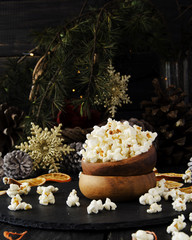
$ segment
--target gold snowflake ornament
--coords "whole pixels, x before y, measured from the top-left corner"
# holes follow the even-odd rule
[[[74,149],[71,149],[69,145],[68,147],[65,143],[63,146],[63,140],[61,136],[61,128],[62,124],[59,124],[56,128],[56,126],[49,131],[48,128],[43,129],[33,123],[31,123],[32,127],[31,128],[31,136],[27,136],[28,142],[21,143],[20,146],[16,146],[16,148],[28,153],[34,161],[34,165],[33,166],[34,170],[36,170],[40,168],[45,169],[49,168],[48,169],[52,172],[58,172],[59,170],[59,163],[62,159],[62,155],[65,154],[63,155],[70,153],[70,151],[74,151]]]
[[[126,104],[131,103],[130,98],[127,93],[128,88],[128,84],[130,76],[131,75],[125,76],[127,75],[121,76],[119,72],[116,73],[114,67],[110,64],[107,69],[108,73],[108,79],[106,79],[106,85],[105,89],[107,89],[108,90],[102,93],[104,94],[100,97],[96,96],[95,103],[95,104],[99,105],[103,104],[104,107],[107,108],[108,112],[110,113],[112,117],[114,117],[118,106],[120,107],[123,105],[121,104]]]

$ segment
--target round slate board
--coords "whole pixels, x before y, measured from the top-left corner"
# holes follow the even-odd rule
[[[78,185],[78,181],[73,181],[66,183],[55,183],[51,182],[45,185],[53,185],[58,187],[59,191],[54,194],[56,202],[54,205],[43,206],[39,204],[38,198],[39,196],[36,192],[37,187],[33,187],[28,195],[22,195],[23,202],[24,201],[31,204],[33,208],[30,210],[10,211],[7,206],[10,205],[10,199],[6,194],[0,197],[0,221],[16,225],[27,227],[61,230],[101,230],[127,228],[150,226],[160,224],[170,224],[174,218],[183,213],[187,217],[189,213],[188,205],[192,203],[188,203],[186,212],[178,212],[174,211],[170,201],[161,200],[163,211],[159,213],[149,214],[146,211],[149,206],[144,206],[139,204],[138,200],[124,203],[116,203],[118,208],[114,211],[103,210],[97,214],[87,214],[87,207],[91,201],[83,196],[80,191]],[[80,200],[80,207],[73,207],[71,208],[66,205],[67,198],[72,189],[76,189]]]

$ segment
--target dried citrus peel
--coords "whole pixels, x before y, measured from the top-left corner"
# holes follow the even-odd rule
[[[183,175],[184,174],[176,173],[161,173],[155,172],[156,179],[157,181],[162,179],[164,178],[166,180],[180,181],[184,180],[182,179]]]
[[[16,239],[14,240],[19,240],[28,232],[26,231],[22,233],[12,232],[4,231],[4,233],[3,233],[5,238],[10,239],[8,240],[13,240],[12,236],[10,236],[10,234],[12,235],[16,235],[20,236]]]
[[[155,233],[150,231],[145,231],[148,233],[152,235],[153,235],[154,239],[155,240],[157,240],[157,237]]]
[[[31,187],[36,186],[43,185],[46,181],[46,179],[40,176],[40,177],[33,178],[29,179],[18,180],[18,181],[20,184],[24,183],[28,183],[30,187],[31,185]]]
[[[42,175],[39,177],[42,177],[46,179],[46,181],[50,181],[61,182],[67,182],[71,181],[71,177],[68,175],[64,173],[49,173],[47,174]]]

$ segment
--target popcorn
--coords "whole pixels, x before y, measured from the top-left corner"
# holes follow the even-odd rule
[[[140,196],[139,200],[140,204],[145,205],[149,204],[150,205],[154,203],[155,201],[155,200],[151,194],[147,193],[143,194],[145,195]]]
[[[39,197],[39,203],[43,205],[48,205],[49,203],[54,204],[55,202],[55,198],[53,194],[53,192],[57,192],[58,190],[58,188],[51,185],[47,187],[39,186],[37,189],[37,193],[42,194]]]
[[[149,209],[147,209],[147,213],[152,213],[161,212],[162,210],[162,206],[157,204],[158,203],[153,203],[152,206],[151,204]]]
[[[103,206],[106,210],[115,210],[117,207],[117,205],[108,198],[106,198],[106,200]]]
[[[78,206],[79,208],[80,204],[79,201],[79,197],[77,196],[77,192],[74,188],[71,193],[69,195],[67,199],[66,204],[70,207],[74,206]]]
[[[95,126],[94,127],[92,132],[86,136],[87,138],[80,153],[83,157],[83,160],[90,162],[95,162],[100,161],[104,162],[111,161],[117,161],[131,157],[135,156],[148,151],[156,137],[158,133],[154,133],[147,131],[142,131],[142,128],[136,125],[132,126],[128,124],[130,123],[127,121],[122,122],[113,120],[109,117],[107,124],[101,127]]]
[[[18,193],[17,195],[12,197],[11,201],[11,205],[8,206],[8,209],[11,210],[15,211],[18,210],[25,210],[32,209],[32,206],[31,205],[24,202],[22,202],[22,199]]]
[[[192,211],[189,215],[189,220],[192,221]]]
[[[186,234],[183,232],[173,232],[172,240],[192,240],[192,237],[190,237]]]
[[[13,197],[17,195],[17,193],[18,195],[20,191],[20,187],[16,184],[10,184],[10,185],[7,191],[7,195],[12,198]]]
[[[90,204],[87,208],[87,213],[89,214],[93,213],[97,214],[98,212],[103,210],[103,205],[101,200],[92,200]]]
[[[185,218],[183,214],[179,216],[178,217],[178,218],[173,219],[173,220],[172,224],[167,227],[167,233],[172,233],[173,235],[173,232],[178,232],[182,230],[186,227],[186,223],[184,222]]]
[[[189,168],[185,171],[185,175],[184,173],[182,178],[183,179],[185,183],[192,183],[192,173],[190,168]]]
[[[7,194],[9,197],[13,197],[17,195],[17,194],[21,195],[23,194],[27,195],[30,192],[31,188],[28,183],[22,183],[20,186],[16,184],[10,184],[8,191],[7,189]]]
[[[179,211],[185,211],[186,209],[186,204],[185,200],[184,200],[179,197],[179,198],[176,199],[172,204],[174,210]]]
[[[95,213],[97,214],[98,212],[104,210],[102,209],[111,210],[115,210],[117,207],[117,205],[108,198],[106,198],[104,205],[101,200],[92,200],[90,204],[87,208],[87,210],[88,214]]]
[[[145,232],[147,231],[142,230],[138,230],[137,232],[132,234],[132,240],[153,240],[154,238],[154,236],[150,233]]]
[[[31,188],[29,185],[29,183],[25,182],[21,184],[20,187],[20,194],[25,194],[26,195],[30,192]]]
[[[157,186],[157,187],[149,189],[149,191],[143,195],[140,196],[139,200],[140,204],[145,205],[149,204],[150,205],[154,203],[159,202],[161,200],[161,196],[163,192],[161,188]]]

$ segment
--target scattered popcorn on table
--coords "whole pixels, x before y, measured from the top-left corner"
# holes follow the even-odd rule
[[[19,195],[20,187],[16,184],[10,184],[10,185],[7,191],[7,195],[10,197],[13,197],[17,195],[18,193]]]
[[[148,151],[156,137],[157,137],[157,133],[153,133],[148,131],[142,131],[142,128],[136,125],[131,126],[128,121],[121,122],[119,121],[113,120],[109,117],[107,124],[101,127],[97,126],[93,126],[93,131],[89,134],[86,135],[87,139],[82,147],[85,148],[80,151],[83,157],[83,160],[91,162],[95,162],[100,161],[104,162],[111,161],[118,161],[127,158],[135,156]]]
[[[88,207],[87,208],[87,213],[89,214],[93,213],[97,214],[98,212],[103,210],[103,205],[101,200],[92,200]]]
[[[139,200],[140,204],[145,205],[150,205],[154,203],[155,201],[154,197],[150,194],[148,193],[143,194],[145,195],[140,196]]]
[[[80,206],[79,197],[77,196],[77,192],[74,188],[71,193],[69,195],[67,199],[66,204],[70,207],[74,206],[78,206],[79,207]]]
[[[156,204],[158,203],[153,203],[152,206],[151,204],[149,209],[147,209],[147,213],[155,213],[163,211],[162,210],[162,205]]]
[[[183,179],[185,183],[192,183],[192,173],[190,168],[189,168],[185,171],[185,175],[184,173],[182,178]]]
[[[9,189],[7,191],[7,195],[10,197],[16,196],[18,194],[22,195],[23,194],[27,195],[30,192],[31,188],[28,183],[22,183],[20,186],[16,184],[10,184]]]
[[[138,230],[137,232],[132,234],[132,240],[154,240],[154,236],[150,233],[149,233],[146,231],[142,230]]]
[[[173,235],[173,232],[178,232],[182,230],[186,227],[186,223],[184,222],[185,218],[183,214],[181,215],[179,215],[178,218],[173,219],[173,221],[167,228],[167,233],[172,233]]]
[[[11,210],[15,211],[18,210],[25,210],[32,209],[32,206],[31,205],[24,202],[22,202],[22,199],[18,193],[17,195],[12,197],[11,201],[11,205],[8,206],[8,209]]]
[[[43,205],[48,205],[49,203],[54,204],[55,202],[55,198],[53,194],[53,193],[58,191],[58,188],[51,185],[47,187],[39,186],[37,189],[37,193],[40,194],[39,199],[39,203]]]
[[[117,207],[117,205],[108,198],[106,198],[106,200],[103,206],[106,210],[115,210]]]
[[[179,197],[172,203],[172,205],[174,210],[177,211],[185,211],[186,209],[186,201]]]
[[[25,194],[26,195],[30,192],[31,188],[29,185],[29,183],[25,182],[21,184],[20,187],[20,194]]]
[[[172,240],[192,240],[192,237],[189,237],[186,233],[182,232],[173,232]]]
[[[192,212],[190,213],[189,214],[189,220],[192,221]]]
[[[104,210],[102,209],[111,210],[115,210],[117,207],[117,205],[108,198],[106,198],[104,205],[101,200],[92,200],[88,207],[87,206],[87,210],[88,214],[95,213],[97,214],[98,212]]]

